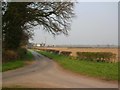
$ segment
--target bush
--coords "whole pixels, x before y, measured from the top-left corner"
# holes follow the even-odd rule
[[[16,50],[3,50],[2,53],[2,61],[5,62],[9,62],[7,61],[12,60],[21,59],[25,57],[27,53],[27,49],[25,48],[20,48]]]
[[[3,51],[3,60],[7,61],[5,60],[14,60],[18,58],[18,56],[17,52],[16,52],[12,50],[7,50]],[[4,61],[3,61],[3,62],[4,62]]]
[[[114,54],[110,52],[77,52],[77,58],[81,60],[90,60],[97,61],[100,62],[98,61],[106,62],[104,61],[109,62],[114,60],[112,59],[116,59],[116,54]]]
[[[59,54],[59,51],[57,50],[53,50],[52,53],[57,54]]]
[[[63,51],[59,54],[67,56],[71,56],[69,55],[73,52],[66,51]]]
[[[57,50],[47,49],[47,53],[48,52],[56,54],[59,54],[59,50]]]
[[[24,58],[25,57],[27,53],[27,49],[25,48],[19,48],[17,51],[17,52],[19,56],[19,58]]]

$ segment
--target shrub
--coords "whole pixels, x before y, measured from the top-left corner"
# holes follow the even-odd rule
[[[19,58],[24,58],[25,57],[27,53],[27,49],[25,48],[19,48],[17,51],[17,52],[19,56]]]
[[[47,49],[47,53],[48,52],[56,54],[59,54],[59,50],[57,50]]]
[[[110,52],[77,52],[77,58],[81,60],[90,60],[97,61],[100,62],[98,61],[106,62],[104,61],[109,62],[116,58],[116,54],[114,54]]]
[[[67,56],[71,56],[69,55],[73,52],[66,51],[63,51],[59,54]]]
[[[53,53],[55,54],[59,54],[59,51],[58,50],[54,50]]]
[[[18,58],[18,56],[17,52],[16,52],[12,50],[5,50],[3,53],[3,60],[5,60],[5,61],[10,60],[14,60]],[[3,61],[3,62],[4,62],[4,61]]]

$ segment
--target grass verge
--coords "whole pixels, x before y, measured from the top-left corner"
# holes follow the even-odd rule
[[[24,62],[29,61],[33,59],[33,56],[31,52],[29,51],[28,51],[24,59],[15,60],[10,62],[4,63],[2,65],[2,72],[14,69],[21,67],[23,67],[26,63]]]
[[[51,58],[56,61],[65,69],[67,69],[77,73],[89,76],[96,77],[101,79],[110,80],[118,80],[118,63],[113,63],[97,62],[90,61],[80,60],[76,60],[72,59],[69,57],[64,56],[62,55],[58,55],[51,53],[43,51],[39,51],[39,53],[48,57]]]

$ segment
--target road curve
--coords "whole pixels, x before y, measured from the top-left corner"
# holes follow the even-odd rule
[[[118,83],[116,82],[113,83],[113,82],[101,80],[96,79],[92,78],[91,78],[84,76],[73,74],[69,72],[65,72],[64,70],[60,69],[60,67],[52,60],[46,57],[45,57],[34,51],[31,51],[34,56],[35,56],[35,60],[32,64],[15,70],[11,70],[3,73],[3,78],[2,76],[3,83],[3,87],[16,87],[21,88],[19,87],[30,88],[118,88]]]

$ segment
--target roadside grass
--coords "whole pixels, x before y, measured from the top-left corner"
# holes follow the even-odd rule
[[[2,70],[1,68],[2,72],[14,69],[21,67],[22,67],[27,64],[24,62],[29,61],[31,61],[33,58],[33,56],[31,52],[29,51],[28,51],[24,59],[20,59],[12,61],[5,63],[2,64]]]
[[[118,63],[113,63],[99,62],[91,61],[79,60],[75,60],[71,58],[66,56],[60,55],[55,54],[43,51],[38,51],[39,53],[48,57],[51,58],[57,62],[65,69],[67,69],[76,73],[78,73],[84,75],[95,77],[106,80],[118,80]]]

